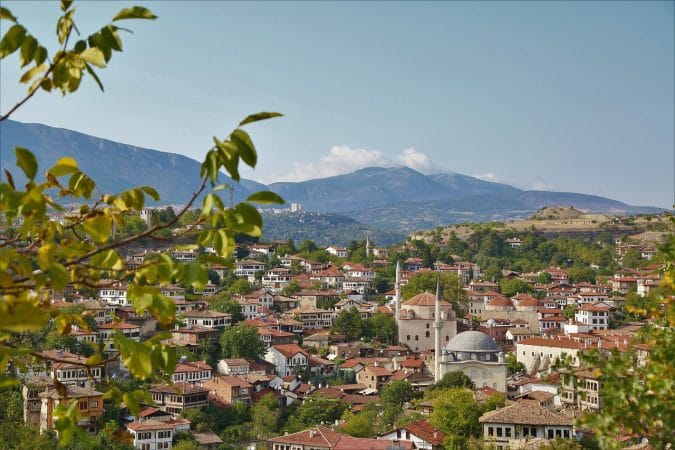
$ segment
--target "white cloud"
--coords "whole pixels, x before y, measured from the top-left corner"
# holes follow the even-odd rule
[[[431,162],[425,153],[419,151],[413,148],[406,148],[401,155],[395,157],[395,161],[396,161],[403,165],[418,171],[425,173],[429,172],[432,168]]]
[[[480,174],[476,174],[472,175],[474,177],[484,181],[495,182],[501,182],[501,179],[491,172],[487,172],[489,173]]]
[[[537,180],[539,181],[534,182],[530,188],[531,190],[546,191],[551,191],[555,189],[555,185],[551,183],[541,180]]]
[[[375,150],[354,148],[344,145],[332,146],[328,154],[320,157],[319,162],[299,162],[293,163],[293,168],[288,172],[280,176],[272,177],[274,181],[300,181],[333,176],[352,172],[367,167],[388,167],[394,165],[403,165],[422,172],[428,172],[433,166],[426,154],[412,148],[405,148],[401,154],[391,159],[386,157],[381,151]]]

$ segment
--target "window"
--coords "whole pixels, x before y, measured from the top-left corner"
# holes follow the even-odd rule
[[[489,426],[491,427],[488,427],[488,436],[492,436],[494,435],[494,431],[493,427]]]
[[[430,336],[430,332],[428,331],[426,331],[425,336],[427,338],[431,337]]]
[[[497,437],[502,437],[503,433],[502,427],[497,427],[496,429],[497,433]]]
[[[97,400],[93,400],[89,402],[89,408],[92,409],[97,409],[98,407],[98,402]]]
[[[418,335],[415,335],[415,341],[416,341],[420,340],[418,339]]]
[[[80,401],[79,402],[79,409],[82,411],[88,410],[87,409],[88,402],[86,400],[82,400]]]
[[[508,428],[505,428],[505,436],[507,437],[511,437],[512,429],[510,427],[506,427]]]
[[[548,439],[553,439],[554,437],[554,431],[550,429],[548,431]]]

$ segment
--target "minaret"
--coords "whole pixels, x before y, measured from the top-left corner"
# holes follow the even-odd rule
[[[440,283],[440,274],[437,277],[436,297],[435,304],[435,320],[434,324],[435,332],[435,370],[434,372],[435,382],[439,382],[441,379],[441,331],[443,324],[441,316],[441,306]]]
[[[370,245],[369,236],[367,233],[366,237],[365,252],[366,258],[369,258],[370,256]]]
[[[395,321],[398,326],[399,324],[399,316],[401,308],[401,270],[400,263],[401,262],[397,261],[396,270],[395,293],[395,315],[396,313]]]

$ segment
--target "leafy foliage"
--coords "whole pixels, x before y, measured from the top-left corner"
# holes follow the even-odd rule
[[[349,340],[359,339],[363,333],[363,326],[360,314],[357,308],[353,306],[349,309],[342,309],[336,318],[333,327],[333,331],[340,334],[344,334]]]
[[[407,381],[403,380],[401,381],[393,381],[388,383],[383,386],[380,395],[380,397],[384,405],[397,404],[404,404],[412,399],[415,394],[411,384]]]
[[[258,333],[257,328],[243,323],[239,323],[231,327],[223,329],[220,340],[223,358],[241,358],[245,357],[252,358],[261,358],[265,352],[265,348],[263,343],[260,339]]]
[[[602,448],[618,448],[616,437],[621,434],[634,437],[648,437],[651,446],[662,448],[672,441],[672,425],[675,421],[675,387],[673,378],[675,355],[675,314],[673,310],[673,296],[675,292],[675,236],[671,235],[668,242],[661,249],[667,264],[660,289],[642,302],[628,306],[629,313],[648,318],[648,323],[641,330],[637,337],[641,349],[648,353],[643,359],[639,361],[635,350],[621,353],[613,350],[610,358],[603,358],[596,349],[582,356],[583,363],[596,368],[601,386],[600,394],[604,401],[602,414],[585,413],[580,424],[594,430],[596,439]]]
[[[0,226],[8,238],[0,247],[0,385],[11,385],[17,382],[15,370],[25,370],[41,356],[21,343],[21,333],[40,331],[50,320],[62,336],[69,336],[74,324],[88,331],[91,325],[81,316],[50,307],[50,292],[71,285],[78,289],[90,289],[120,281],[128,283],[127,295],[137,314],[148,313],[156,317],[163,328],[175,324],[175,303],[161,294],[158,286],[176,283],[201,291],[208,280],[206,263],[226,264],[233,252],[236,235],[262,236],[262,218],[252,203],[266,204],[284,202],[277,194],[265,191],[253,194],[248,200],[227,209],[217,194],[224,187],[217,182],[222,168],[235,180],[239,179],[239,162],[255,168],[258,154],[249,135],[241,126],[280,115],[276,113],[259,113],[247,117],[224,139],[215,138],[201,166],[201,181],[183,209],[144,230],[131,228],[122,236],[112,236],[113,229],[125,229],[127,219],[138,215],[148,199],[160,200],[155,188],[143,186],[116,193],[100,193],[94,180],[84,173],[73,158],[64,156],[40,175],[37,159],[27,148],[15,147],[16,164],[27,180],[26,186],[16,186],[12,174],[5,170],[5,179],[0,185]],[[20,66],[31,66],[19,81],[30,84],[28,95],[0,118],[4,121],[40,89],[50,92],[57,89],[64,95],[76,92],[86,72],[103,89],[100,79],[92,67],[104,68],[115,52],[123,50],[117,21],[156,18],[148,8],[134,7],[123,9],[99,31],[69,47],[69,40],[76,27],[71,1],[63,1],[56,29],[60,49],[52,55],[18,21],[7,9],[3,7],[1,18],[13,22],[0,41],[0,59],[19,51]],[[200,214],[191,225],[204,228],[188,248],[213,247],[217,254],[185,264],[174,262],[168,254],[160,254],[143,262],[137,270],[127,270],[118,250],[144,238],[151,238],[175,224],[207,189],[207,183],[211,188],[202,199]],[[177,359],[174,349],[163,342],[168,334],[160,333],[145,341],[137,342],[117,331],[112,337],[119,357],[136,379],[161,379],[173,372]],[[77,403],[59,406],[53,413],[62,444],[85,435],[77,425],[80,414]],[[111,388],[104,397],[118,403],[124,401],[132,413],[136,413],[140,402],[151,402],[145,390],[125,392]],[[87,359],[87,365],[109,361],[99,350]],[[54,212],[66,214],[62,222],[53,217]],[[259,348],[250,352],[259,356]]]

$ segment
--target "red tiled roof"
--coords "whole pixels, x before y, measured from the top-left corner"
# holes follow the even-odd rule
[[[124,322],[110,322],[112,323],[108,323],[99,325],[99,329],[133,329],[137,328],[140,329],[140,326]]]
[[[401,428],[430,443],[434,446],[442,446],[446,435],[441,431],[436,429],[424,419],[407,424]]]
[[[391,371],[383,367],[371,365],[366,367],[364,370],[367,370],[373,373],[374,375],[379,376],[389,376],[393,373]]]
[[[273,345],[271,348],[275,349],[285,356],[287,357],[291,357],[295,354],[300,353],[307,357],[309,354],[297,344],[281,344],[277,345]]]
[[[410,306],[435,306],[436,299],[435,295],[428,292],[424,292],[413,297],[403,303],[403,305]],[[451,305],[447,301],[441,300],[441,305],[446,306]]]
[[[568,339],[549,339],[543,338],[533,337],[522,340],[518,345],[527,345],[542,346],[558,348],[580,349],[584,349],[585,347],[583,343],[575,341]]]
[[[420,368],[424,366],[425,364],[423,360],[419,359],[414,359],[410,358],[401,362],[401,366],[404,367]]]

